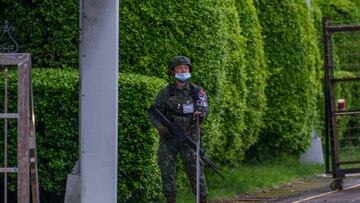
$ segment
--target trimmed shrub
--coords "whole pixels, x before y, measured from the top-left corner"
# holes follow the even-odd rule
[[[245,96],[252,91],[246,91],[246,85],[255,84],[252,76],[247,83],[246,75],[252,69],[245,69],[244,60],[244,50],[245,38],[241,36],[237,13],[232,0],[216,2],[208,0],[197,2],[187,2],[165,1],[160,4],[157,2],[123,1],[121,7],[120,52],[121,56],[121,68],[124,72],[139,73],[146,75],[152,75],[167,79],[166,72],[167,61],[174,55],[183,54],[187,55],[194,61],[194,70],[195,82],[206,89],[210,96],[213,115],[221,115],[221,117],[210,116],[208,124],[206,124],[208,145],[216,144],[213,149],[208,149],[209,153],[223,160],[243,159],[238,154],[243,154],[246,149],[255,142],[257,131],[252,132],[253,127],[246,127],[244,120],[250,120],[254,118],[260,118],[259,109],[252,109],[256,102],[250,99],[255,96]],[[64,2],[59,3],[53,1],[45,2],[40,1],[28,2],[14,2],[5,0],[0,3],[1,7],[6,8],[0,16],[4,19],[8,18],[10,23],[16,27],[15,37],[20,45],[20,52],[29,52],[33,54],[33,65],[39,67],[77,67],[78,55],[77,43],[78,35],[78,2]],[[18,13],[26,13],[26,18],[17,18]],[[221,151],[228,151],[227,155],[222,155]],[[71,12],[75,15],[67,15]]]
[[[9,23],[15,27],[14,37],[19,45],[18,53],[31,53],[33,66],[38,67],[58,68],[71,67],[78,67],[78,49],[79,27],[79,1],[38,1],[20,1],[2,0],[0,4],[2,11],[0,14],[0,25],[3,25],[7,19]]]
[[[334,21],[332,22],[341,23],[352,23],[356,22],[359,23],[358,21],[360,16],[359,9],[358,5],[360,4],[359,1],[343,0],[315,0],[313,3],[315,8],[316,7],[320,8],[323,17],[324,16],[329,17]],[[321,23],[321,20],[320,22],[317,23]]]
[[[32,75],[33,80],[34,108],[36,116],[36,134],[39,163],[39,174],[40,186],[43,190],[57,195],[64,192],[67,174],[71,171],[78,157],[78,138],[79,134],[78,127],[78,118],[79,98],[78,94],[79,84],[79,77],[77,71],[68,69],[58,70],[50,69],[44,70],[34,69]]]
[[[66,69],[33,69],[32,73],[34,97],[34,106],[36,117],[36,131],[39,177],[42,202],[63,202],[67,176],[72,169],[78,157],[78,131],[79,99],[78,95],[79,87],[79,74],[76,70]],[[161,199],[161,183],[156,162],[156,152],[158,136],[146,118],[147,110],[160,88],[167,84],[163,79],[132,74],[120,74],[119,85],[120,98],[119,103],[119,172],[118,192],[119,202],[149,202]],[[17,71],[10,71],[8,76],[9,86],[9,112],[17,112]],[[16,165],[16,122],[9,120],[9,165]],[[12,184],[10,189],[15,192],[16,182],[15,177],[10,177]],[[0,94],[0,100],[4,101],[4,95]],[[2,73],[0,80],[4,83],[4,77]],[[0,125],[0,130],[3,130],[3,125]],[[5,110],[1,106],[1,111]],[[0,144],[4,144],[1,139]]]
[[[244,136],[244,132],[246,124],[244,118],[244,113],[246,102],[247,89],[245,85],[246,77],[245,67],[243,62],[244,58],[244,48],[245,38],[240,35],[240,28],[237,11],[233,1],[224,1],[217,6],[221,13],[222,25],[221,29],[223,30],[222,36],[224,40],[222,58],[219,58],[223,69],[218,74],[223,74],[223,78],[219,77],[219,82],[216,87],[218,94],[214,95],[210,95],[214,101],[211,105],[212,111],[205,126],[207,131],[205,145],[214,159],[227,165],[235,163],[244,158],[244,152],[254,141],[254,139],[246,139],[250,137]],[[205,70],[210,70],[206,68]]]
[[[147,110],[156,96],[158,91],[167,84],[164,80],[158,78],[132,74],[120,74],[120,80],[119,92],[120,96],[119,105],[119,167],[118,202],[155,202],[161,199],[161,181],[159,175],[159,171],[156,162],[156,152],[158,140],[158,135],[147,119]]]
[[[34,107],[36,123],[36,131],[39,183],[42,202],[61,202],[65,191],[66,179],[67,175],[72,169],[78,157],[78,109],[79,105],[78,100],[78,75],[77,71],[66,69],[61,70],[45,69],[41,70],[37,69],[33,69],[32,74],[34,102]],[[8,95],[9,103],[9,112],[17,112],[17,71],[11,70],[8,75],[9,91]],[[17,135],[16,130],[16,121],[9,119],[9,157],[10,165],[16,165],[16,140]],[[12,182],[10,190],[14,191],[16,187],[16,179],[11,178]],[[0,100],[4,102],[4,94],[1,94]],[[4,74],[1,74],[1,81],[4,82]],[[1,131],[4,125],[0,125]]]
[[[264,42],[265,53],[268,59],[268,66],[271,73],[266,90],[266,94],[268,99],[268,107],[265,118],[266,128],[265,126],[264,133],[257,148],[262,153],[258,155],[270,156],[279,155],[283,153],[287,153],[298,154],[307,148],[311,138],[309,134],[318,118],[316,115],[316,98],[318,85],[316,79],[316,75],[319,53],[314,43],[315,36],[306,32],[313,29],[310,18],[306,17],[307,12],[305,3],[296,3],[292,0],[286,1],[255,0],[255,5],[258,11],[260,22],[263,28]],[[315,87],[315,91],[311,89]]]
[[[307,124],[311,130],[317,131],[321,134],[323,131],[323,123],[321,119],[323,115],[323,110],[322,105],[320,105],[323,101],[323,62],[321,49],[318,48],[318,42],[319,36],[313,21],[309,15],[308,8],[303,2],[295,1],[296,5],[296,11],[301,27],[300,26],[301,34],[304,38],[305,48],[305,58],[306,68],[308,71],[307,77],[309,77],[308,96],[306,99],[307,113],[309,119]]]
[[[236,0],[235,3],[239,16],[241,30],[240,32],[245,38],[246,43],[245,46],[245,56],[243,60],[247,77],[246,84],[248,92],[246,97],[245,118],[244,118],[246,125],[243,135],[243,139],[247,140],[248,145],[244,147],[246,149],[257,140],[262,128],[264,127],[263,116],[266,106],[266,96],[264,92],[268,75],[265,52],[264,54],[263,40],[261,34],[261,27],[258,18],[257,13],[252,0]]]

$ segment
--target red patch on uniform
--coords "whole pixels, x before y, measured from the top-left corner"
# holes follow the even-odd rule
[[[199,92],[201,94],[206,95],[206,92],[205,91],[201,89]]]

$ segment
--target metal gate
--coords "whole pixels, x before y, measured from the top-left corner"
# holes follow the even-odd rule
[[[0,120],[2,123],[3,137],[2,164],[0,164],[0,172],[3,176],[3,197],[1,202],[7,203],[10,201],[16,201],[20,203],[29,203],[31,199],[33,203],[40,203],[39,192],[37,165],[36,145],[35,134],[35,120],[33,104],[32,84],[31,75],[31,55],[26,53],[15,53],[18,49],[18,45],[11,33],[15,31],[14,27],[10,25],[5,20],[5,25],[0,27],[0,67],[2,71],[0,73],[3,78],[3,104],[0,113]],[[13,177],[14,173],[17,180],[17,195],[16,199],[8,199],[8,177]],[[16,81],[11,83],[9,77],[9,71],[17,73]],[[16,87],[14,94],[8,94],[11,84]],[[14,159],[9,160],[11,154]],[[9,148],[9,143],[14,144]],[[15,96],[15,98],[10,98],[10,96]],[[30,187],[31,189],[31,198],[30,195]],[[9,134],[14,136],[9,136]]]
[[[35,132],[35,120],[33,108],[31,77],[31,59],[30,54],[22,53],[0,53],[0,66],[2,66],[4,71],[4,112],[0,114],[0,119],[3,119],[4,123],[4,143],[3,158],[4,162],[3,167],[0,168],[0,172],[4,175],[4,202],[8,203],[7,196],[8,190],[7,179],[8,173],[17,173],[17,201],[20,203],[30,203],[30,189],[31,187],[32,202],[37,203],[39,202],[39,193],[37,167],[36,149]],[[17,156],[17,166],[8,166],[8,123],[10,119],[17,120],[17,148],[16,152]],[[18,68],[14,70],[17,72],[17,108],[17,112],[8,112],[8,87],[9,85],[7,80],[8,68],[15,66]]]
[[[332,22],[327,18],[323,18],[324,55],[325,65],[325,76],[324,80],[325,92],[325,123],[326,157],[326,173],[332,173],[334,180],[330,185],[331,189],[342,189],[343,178],[349,173],[360,173],[360,25],[356,25]]]

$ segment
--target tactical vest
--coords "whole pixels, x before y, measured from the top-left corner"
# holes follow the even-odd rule
[[[182,126],[185,130],[191,130],[195,128],[196,121],[193,119],[193,115],[194,111],[200,109],[199,104],[204,104],[204,99],[207,107],[207,102],[206,93],[200,88],[198,88],[192,83],[188,85],[189,89],[179,89],[173,84],[168,86],[168,94],[165,106],[165,114],[169,117],[173,118],[173,120]],[[202,94],[204,96],[198,96]],[[205,99],[204,97],[205,94]]]

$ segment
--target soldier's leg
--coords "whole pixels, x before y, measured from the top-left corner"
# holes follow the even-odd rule
[[[196,196],[196,151],[191,148],[185,143],[179,148],[179,152],[187,175],[191,186],[192,191]],[[204,200],[200,202],[206,202],[206,198],[208,193],[203,167],[204,168],[203,162],[200,159],[200,196]]]
[[[175,180],[176,166],[176,152],[175,152],[169,148],[168,144],[168,140],[160,139],[160,142],[158,152],[158,163],[160,170],[161,174],[162,184],[163,194],[166,199],[168,203],[175,203],[176,197],[176,184]]]

